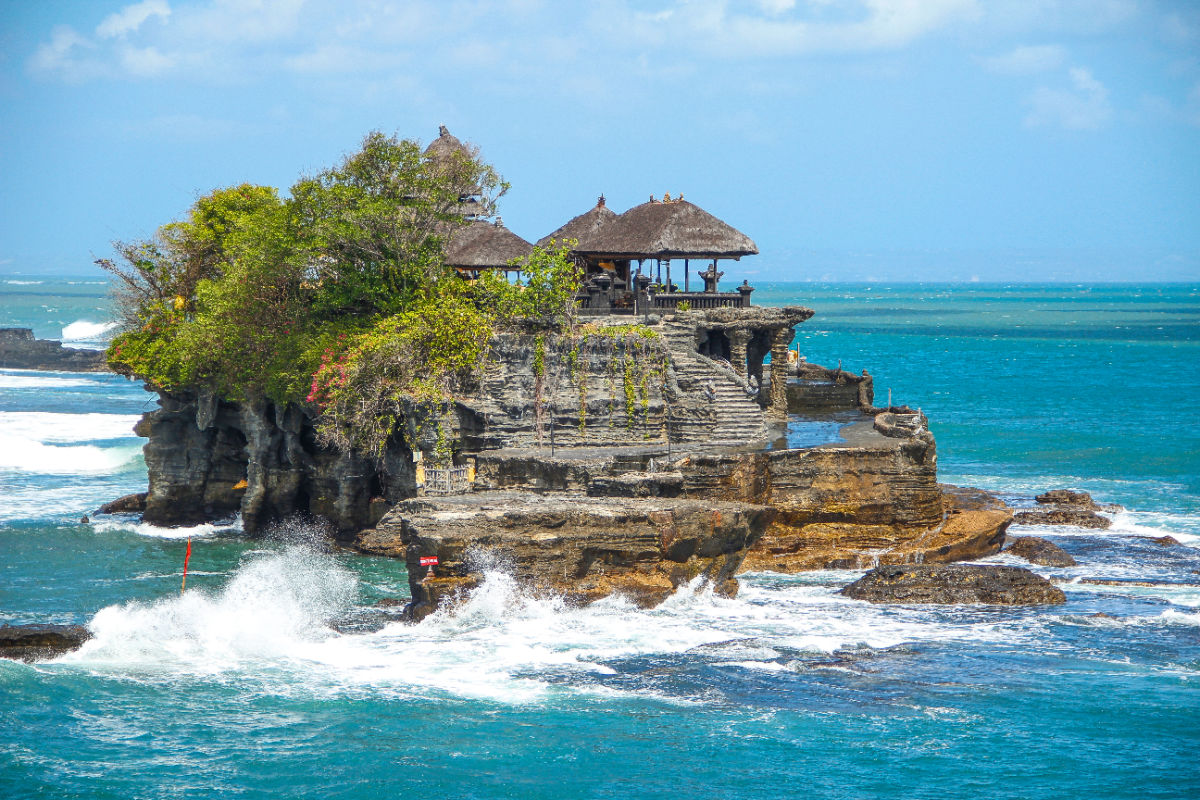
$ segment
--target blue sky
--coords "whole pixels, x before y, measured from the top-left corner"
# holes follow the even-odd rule
[[[286,188],[300,175],[333,163],[374,129],[429,141],[440,123],[475,144],[513,185],[500,210],[508,227],[532,241],[590,207],[602,191],[618,211],[656,195],[680,193],[749,234],[763,252],[731,270],[758,280],[1200,280],[1200,3],[1135,0],[639,0],[457,2],[453,0],[144,0],[137,3],[0,0],[0,271],[81,273],[116,240],[147,236],[212,188],[248,181]]]

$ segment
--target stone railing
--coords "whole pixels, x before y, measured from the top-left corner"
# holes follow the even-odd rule
[[[655,293],[650,296],[652,307],[657,310],[676,310],[681,303],[687,303],[691,310],[699,310],[719,308],[742,308],[750,306],[750,300],[749,293],[737,292],[672,292],[668,293]]]

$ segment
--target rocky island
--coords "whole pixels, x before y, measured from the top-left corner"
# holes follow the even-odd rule
[[[103,351],[65,347],[59,341],[34,338],[33,330],[26,328],[0,328],[0,368],[86,372],[104,371],[108,369]]]
[[[417,620],[475,585],[499,562],[527,587],[585,602],[617,592],[649,607],[685,585],[734,594],[739,572],[957,561],[999,552],[1013,513],[982,491],[939,485],[935,442],[924,414],[907,407],[875,407],[871,376],[808,364],[789,348],[811,309],[754,307],[749,284],[722,292],[720,262],[758,252],[750,238],[690,202],[664,195],[617,215],[604,200],[533,246],[490,218],[504,184],[445,128],[428,148],[374,134],[344,164],[297,184],[286,202],[268,187],[237,186],[200,199],[185,221],[166,226],[156,245],[173,283],[147,281],[145,245],[125,245],[126,265],[106,263],[130,288],[128,331],[115,339],[107,357],[114,370],[144,379],[160,401],[135,429],[147,439],[148,493],[133,504],[154,525],[190,524],[238,513],[250,535],[294,514],[322,520],[333,537],[362,551],[405,560],[411,589],[410,617]],[[790,446],[790,433],[816,421],[837,431],[819,442]],[[362,175],[387,175],[379,190],[362,190]]]

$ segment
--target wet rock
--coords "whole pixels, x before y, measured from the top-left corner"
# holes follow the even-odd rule
[[[841,593],[849,597],[876,603],[933,604],[979,604],[1012,605],[1060,604],[1065,602],[1065,594],[1047,580],[1024,568],[1008,566],[955,565],[895,565],[878,567],[843,589]]]
[[[124,496],[104,504],[98,509],[98,513],[106,514],[123,513],[142,513],[146,507],[147,492],[142,492]]]
[[[0,657],[20,660],[29,662],[53,658],[77,649],[92,636],[84,626],[73,625],[31,624],[29,625],[11,625],[0,626]]]
[[[1176,539],[1170,535],[1166,535],[1161,537],[1153,538],[1150,541],[1157,545],[1164,546],[1179,546],[1182,544]]]
[[[1042,505],[1054,505],[1075,508],[1097,510],[1099,507],[1087,492],[1063,489],[1058,489],[1045,492],[1036,496],[1035,501]]]
[[[1026,536],[1013,539],[1012,543],[1005,551],[1032,563],[1043,566],[1060,567],[1072,566],[1077,564],[1076,560],[1059,546],[1043,538]]]
[[[634,499],[509,491],[410,500],[397,504],[373,530],[364,531],[355,542],[362,551],[406,559],[413,603],[409,613],[417,620],[474,588],[492,568],[508,571],[525,590],[553,592],[575,602],[590,602],[612,594],[624,595],[643,608],[657,605],[680,586],[699,578],[723,596],[733,596],[738,588],[734,576],[748,547],[760,536],[776,513],[773,509],[748,503],[670,498]]]
[[[93,372],[108,371],[104,351],[63,347],[59,341],[35,339],[31,328],[0,328],[0,367],[6,368],[82,372]]]
[[[846,514],[848,503],[842,502],[839,516],[826,513],[809,520],[801,519],[799,525],[785,510],[743,561],[743,571],[755,570],[793,572],[815,569],[858,569],[880,564],[945,563],[986,557],[1000,552],[1013,514],[1005,504],[986,492],[977,489],[934,484],[938,514],[922,519],[906,515],[912,504],[902,495],[894,496],[891,504],[881,503],[878,508],[890,515],[864,519],[860,514]],[[875,483],[886,487],[886,479]],[[849,499],[854,496],[848,491],[844,496]]]
[[[1022,525],[1061,525],[1093,529],[1106,529],[1112,526],[1112,521],[1091,510],[1081,509],[1067,509],[1058,508],[1047,510],[1021,511],[1014,516],[1014,523]]]
[[[1122,510],[1122,506],[1110,504],[1099,504],[1086,492],[1064,489],[1058,489],[1045,492],[1034,497],[1039,508],[1019,512],[1014,520],[1017,524],[1032,525],[1063,525],[1093,529],[1106,529],[1111,527],[1112,521],[1098,512],[1114,512]]]

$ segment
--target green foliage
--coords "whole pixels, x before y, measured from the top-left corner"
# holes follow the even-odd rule
[[[406,403],[442,408],[448,398],[472,388],[483,362],[492,321],[464,296],[449,294],[427,300],[412,310],[384,318],[365,332],[342,340],[324,352],[320,366],[313,375],[307,399],[322,406],[324,411],[317,432],[327,444],[379,456],[403,416]]]
[[[443,266],[442,242],[462,220],[454,209],[464,195],[480,195],[486,209],[507,188],[493,170],[468,151],[425,156],[416,142],[371,133],[358,150],[335,167],[295,183],[287,200],[280,200],[274,188],[245,185],[219,190],[197,200],[184,220],[164,225],[150,241],[117,245],[119,260],[99,262],[117,277],[117,292],[126,325],[109,350],[109,363],[118,371],[143,377],[156,387],[200,389],[232,399],[266,396],[279,402],[300,400],[312,391],[313,377],[336,351],[341,359],[352,341],[369,353],[369,344],[356,338],[373,329],[385,341],[399,338],[398,327],[413,324],[413,312],[435,321],[462,320],[468,301],[461,281]],[[412,351],[433,358],[426,368],[413,367],[405,373],[416,377],[402,388],[426,397],[449,380],[443,370],[453,368],[435,346]],[[442,324],[438,329],[447,347],[488,330],[487,322],[457,337]]]
[[[512,265],[521,267],[522,283],[512,284],[501,273],[490,271],[483,273],[474,283],[473,288],[476,297],[482,306],[494,309],[497,316],[506,322],[530,326],[559,328],[571,325],[576,317],[575,295],[579,288],[582,272],[570,252],[576,241],[568,240],[560,243],[552,240],[547,247],[535,247],[528,258],[513,261]]]

